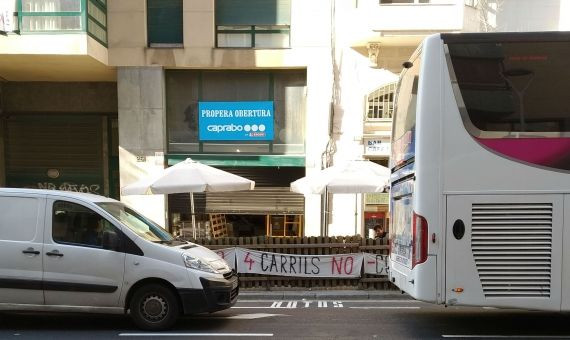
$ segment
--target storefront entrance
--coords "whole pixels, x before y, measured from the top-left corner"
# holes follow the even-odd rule
[[[60,190],[90,193],[118,198],[118,151],[116,118],[106,115],[85,114],[67,115],[44,114],[42,115],[20,114],[8,116],[5,123],[5,142],[6,187],[16,187]]]

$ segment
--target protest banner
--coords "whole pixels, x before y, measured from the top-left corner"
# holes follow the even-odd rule
[[[364,253],[364,274],[385,275],[389,275],[389,270],[387,262],[389,257],[386,255],[376,254]]]
[[[215,250],[215,253],[227,262],[231,269],[235,270],[236,268],[236,260],[235,262],[236,254],[236,248],[232,247],[231,248],[227,248]]]
[[[248,273],[270,275],[302,277],[328,277],[337,278],[360,277],[363,260],[363,253],[349,254],[325,255],[307,255],[285,254],[256,251],[247,249],[237,248],[237,268],[239,273]]]

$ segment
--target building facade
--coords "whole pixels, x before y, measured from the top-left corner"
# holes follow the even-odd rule
[[[304,196],[289,192],[290,182],[336,163],[363,158],[388,166],[393,101],[401,66],[426,35],[438,32],[570,30],[569,0],[180,0],[14,0],[0,8],[0,156],[0,186],[51,188],[92,192],[120,198],[171,231],[184,233],[191,219],[189,195],[119,196],[119,188],[190,157],[199,161],[256,181],[256,190],[249,192],[195,194],[200,231],[207,233],[212,222],[222,217],[234,236],[263,236],[371,235],[375,223],[389,227],[387,194]]]
[[[0,14],[0,182],[1,186],[59,189],[88,192],[115,197],[119,197],[116,79],[114,69],[108,66],[106,2],[98,0],[18,0],[1,2]]]

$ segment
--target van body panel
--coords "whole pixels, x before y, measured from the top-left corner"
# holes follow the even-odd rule
[[[51,305],[87,306],[104,307],[117,307],[123,284],[125,264],[125,253],[104,249],[79,245],[64,244],[54,241],[52,227],[54,202],[59,201],[56,197],[47,199],[46,210],[46,225],[44,239],[44,288],[45,304]],[[81,201],[68,198],[65,202],[71,202],[93,210],[94,206],[90,206]],[[49,256],[49,252],[57,252],[63,256]]]
[[[23,197],[16,195],[7,194],[0,197],[0,303],[7,303],[34,304],[43,305],[44,299],[42,286],[43,232],[44,227],[45,195],[36,194]]]
[[[100,204],[104,202],[120,204],[115,200],[95,195],[47,190],[0,188],[0,310],[56,311],[113,313],[124,312],[129,308],[126,299],[133,286],[147,279],[158,279],[166,281],[175,289],[181,300],[184,313],[213,312],[229,308],[237,301],[239,281],[236,273],[229,270],[222,259],[212,251],[202,246],[177,240],[151,241],[140,236],[128,225],[116,218]],[[213,273],[187,268],[182,255],[187,254],[209,263],[219,271]]]

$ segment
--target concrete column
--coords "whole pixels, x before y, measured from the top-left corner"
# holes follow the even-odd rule
[[[118,94],[119,140],[120,180],[121,187],[162,170],[165,166],[164,155],[166,151],[166,114],[164,73],[162,67],[119,67],[117,72]],[[149,196],[121,196],[121,200],[134,208],[162,226],[166,227],[166,195],[151,195]]]

